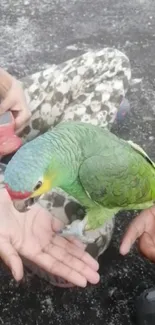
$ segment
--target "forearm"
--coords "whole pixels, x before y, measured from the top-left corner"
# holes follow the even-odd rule
[[[6,94],[11,87],[13,79],[14,79],[9,73],[1,68],[0,69],[0,99],[4,99],[6,95]]]

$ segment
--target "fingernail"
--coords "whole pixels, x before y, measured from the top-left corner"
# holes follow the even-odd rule
[[[85,279],[82,284],[81,282],[81,285],[79,285],[83,288],[86,288],[87,284],[87,281]]]
[[[98,271],[99,269],[99,265],[98,261],[97,261],[93,259],[92,261],[92,265],[91,265],[95,271]]]
[[[121,255],[125,255],[128,254],[129,251],[130,250],[125,247],[121,247],[120,249],[120,253]]]
[[[92,278],[90,279],[89,280],[90,283],[95,285],[99,283],[100,279],[100,275],[98,273],[94,273]]]
[[[13,276],[16,281],[16,273],[13,269],[12,274]]]
[[[101,275],[97,274],[95,279],[94,284],[98,284],[100,280],[100,276]]]

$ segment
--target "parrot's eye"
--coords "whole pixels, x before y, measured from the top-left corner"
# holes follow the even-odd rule
[[[40,180],[35,187],[34,190],[34,191],[38,190],[42,185],[42,182]]]

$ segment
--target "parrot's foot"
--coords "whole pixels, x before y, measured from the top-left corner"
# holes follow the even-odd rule
[[[87,218],[85,218],[81,221],[82,220],[77,220],[73,221],[70,225],[65,226],[65,228],[60,231],[59,234],[64,237],[74,236],[81,240],[84,244],[89,244],[94,242],[94,239],[86,235],[85,234],[85,229],[87,222]]]

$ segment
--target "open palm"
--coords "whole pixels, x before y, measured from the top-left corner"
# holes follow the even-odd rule
[[[35,205],[31,210],[26,213],[20,213],[15,210],[9,197],[5,190],[1,188],[0,193],[0,255],[4,262],[11,270],[14,277],[17,281],[21,280],[23,276],[23,264],[20,255],[26,258],[36,264],[49,273],[59,276],[72,283],[79,286],[84,287],[86,286],[88,282],[95,284],[99,281],[99,276],[97,272],[98,268],[98,263],[89,254],[84,251],[84,245],[75,240],[71,242],[55,234],[56,231],[60,229],[61,226],[60,221],[51,216],[48,212],[38,205]]]

